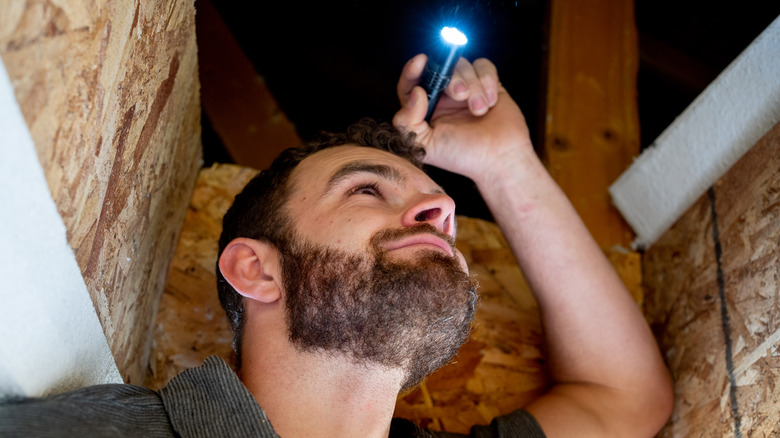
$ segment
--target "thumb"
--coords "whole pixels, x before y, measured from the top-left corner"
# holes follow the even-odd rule
[[[401,131],[412,132],[416,132],[419,142],[431,128],[424,119],[427,112],[428,100],[426,93],[420,86],[415,86],[411,91],[406,102],[393,118],[393,125]]]

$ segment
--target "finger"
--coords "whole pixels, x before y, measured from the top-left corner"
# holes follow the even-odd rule
[[[492,107],[496,104],[498,95],[499,83],[497,68],[492,62],[485,58],[481,58],[473,61],[473,66],[477,76],[478,76],[484,90],[487,101],[489,106]]]
[[[468,76],[473,77],[476,75],[471,64],[466,59],[461,57],[457,63],[451,79],[445,91],[448,96],[457,101],[461,101],[466,100],[469,96]]]
[[[393,116],[393,125],[397,128],[403,131],[413,131],[419,134],[423,131],[429,129],[428,123],[424,120],[427,112],[428,99],[424,90],[421,87],[417,86],[410,91],[408,100],[397,113]]]
[[[418,83],[427,62],[427,55],[423,54],[419,54],[409,60],[403,68],[397,84],[397,95],[402,106],[405,105],[413,89]]]
[[[489,108],[486,92],[474,66],[462,57],[457,64],[448,90],[450,97],[456,100],[468,100],[468,104],[470,112],[475,115],[481,115],[487,112]],[[466,91],[462,91],[465,86]]]

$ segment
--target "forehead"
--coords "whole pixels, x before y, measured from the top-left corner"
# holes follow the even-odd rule
[[[429,185],[439,190],[439,186],[421,170],[408,161],[394,154],[375,148],[350,145],[344,145],[321,150],[307,157],[297,166],[293,169],[290,179],[290,185],[293,191],[304,190],[310,187],[324,188],[328,181],[340,171],[358,163],[362,165],[377,165],[386,166],[394,172],[393,179],[413,179]]]

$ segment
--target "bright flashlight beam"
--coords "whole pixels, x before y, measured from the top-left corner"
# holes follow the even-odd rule
[[[444,40],[449,43],[461,46],[465,45],[468,41],[467,37],[460,31],[456,28],[452,27],[444,27],[441,31],[441,35]]]
[[[428,62],[423,73],[420,84],[425,90],[428,97],[428,108],[425,120],[430,121],[439,99],[449,83],[463,47],[468,41],[465,35],[457,29],[453,27],[444,27],[441,31],[442,43],[440,49],[433,56],[429,55]]]

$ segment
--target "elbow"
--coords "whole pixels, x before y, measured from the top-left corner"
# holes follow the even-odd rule
[[[637,413],[640,414],[637,418],[644,418],[643,436],[648,436],[652,437],[656,436],[659,432],[667,423],[672,415],[675,402],[674,389],[672,380],[668,371],[665,367],[655,378],[649,380],[646,388],[645,395]]]
[[[659,383],[656,396],[655,407],[657,414],[657,428],[656,433],[662,428],[664,427],[672,415],[674,408],[675,401],[674,386],[668,370],[664,369],[664,377]]]
[[[614,423],[615,428],[609,436],[622,437],[631,437],[642,438],[655,437],[668,422],[673,412],[675,402],[674,397],[674,390],[672,380],[667,370],[664,368],[658,372],[654,372],[652,376],[646,376],[641,385],[637,385],[633,390],[626,394],[620,404],[624,409],[619,416],[622,420]]]

